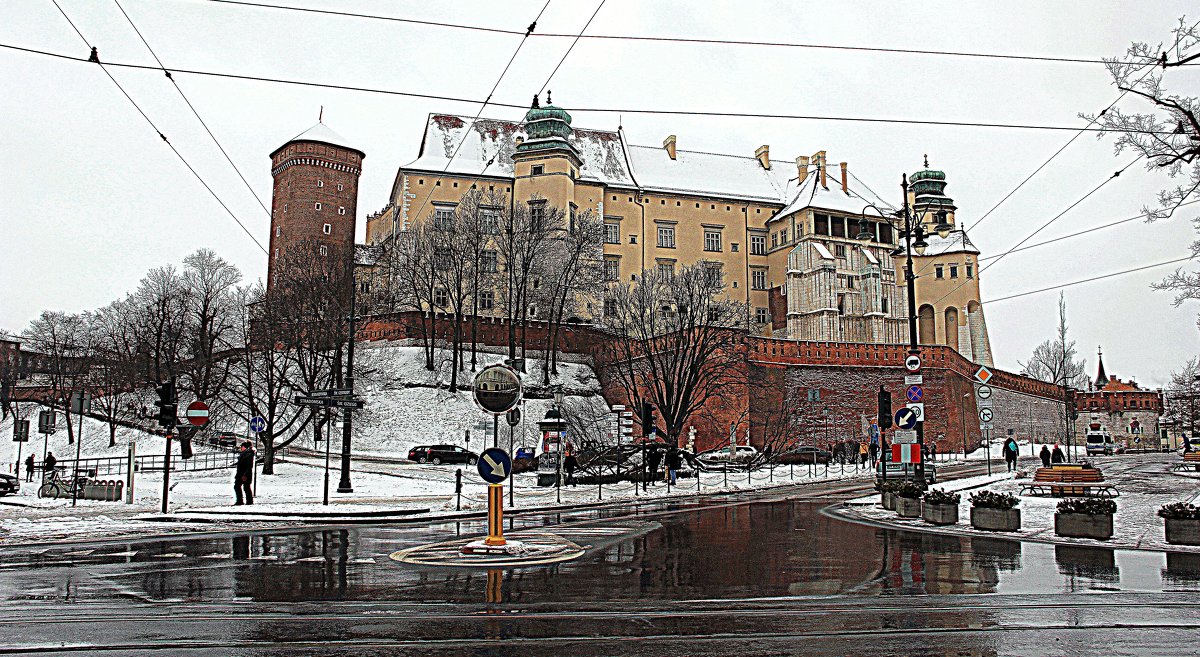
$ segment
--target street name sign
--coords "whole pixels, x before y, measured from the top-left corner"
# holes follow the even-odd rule
[[[893,444],[915,444],[917,441],[917,432],[914,430],[895,430],[893,438]]]
[[[335,399],[331,399],[331,403],[325,404],[334,408],[351,409],[360,409],[364,407],[364,401],[360,399]]]
[[[477,464],[477,469],[482,479],[489,484],[498,484],[507,479],[511,472],[512,466],[510,457],[504,450],[497,448],[488,448],[481,454]]]
[[[923,375],[905,375],[905,385],[919,385],[923,384]]]

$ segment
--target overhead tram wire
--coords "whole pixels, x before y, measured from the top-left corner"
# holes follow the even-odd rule
[[[98,64],[105,74],[156,133],[200,183],[264,254],[269,255],[267,250],[248,229],[211,187],[157,126],[117,80],[95,54],[96,50],[69,17],[56,0],[50,0],[93,54],[94,60],[83,59],[79,61]]]
[[[247,179],[201,116],[193,104],[177,83],[171,73],[165,66],[145,37],[118,0],[113,0],[116,5],[129,24],[157,63],[162,71],[209,136],[218,149],[241,180],[251,195],[269,217],[271,213],[250,184]]]
[[[1143,213],[1138,215],[1108,223],[1095,226],[1076,232],[1032,244],[1011,250],[1014,253],[1042,246],[1091,233],[1103,229],[1150,217],[1150,213]],[[979,262],[999,258],[1000,254],[987,256],[977,258]],[[1195,204],[1200,203],[1200,199],[1183,202],[1177,207],[1182,207]]]
[[[1129,168],[1142,159],[1141,154],[1123,167],[1115,172],[1070,205],[1033,231],[1012,247],[999,255],[991,262],[978,270],[976,277],[999,262],[1006,256],[1012,253],[1026,242],[1097,192],[1119,176]],[[965,279],[931,304],[935,306],[962,287],[971,279]]]
[[[1085,58],[937,50],[928,50],[806,43],[709,38],[657,36],[616,35],[597,34],[581,35],[565,33],[537,33],[533,37],[550,38],[563,38],[624,41],[677,43],[699,45],[718,45],[850,51],[890,54],[939,56],[1063,63],[1105,64],[1102,58]],[[517,35],[521,32],[508,29],[362,13],[236,0],[208,0],[215,3],[263,9],[269,9],[383,21],[480,32]]]
[[[542,8],[527,29],[510,58],[490,90],[486,99],[482,101],[470,126],[465,129],[462,137],[446,162],[441,173],[436,180],[440,182],[445,176],[454,160],[469,137],[472,128],[482,115],[484,110],[491,102],[491,98],[507,73],[530,35],[534,33],[537,24],[548,7],[551,0],[547,0]],[[419,218],[422,212],[433,197],[433,185],[422,204],[412,216]]]
[[[1186,261],[1193,260],[1195,256],[1187,256],[1149,265],[1142,266],[1121,271],[1092,277],[1058,285],[1017,293],[989,300],[981,301],[981,305],[984,305],[1059,289],[1110,278]]]
[[[1079,127],[1035,124],[1003,123],[841,116],[691,110],[621,108],[617,107],[565,107],[567,111],[581,113],[691,116],[717,118],[740,118],[868,123],[1006,129],[1061,131],[1080,131]],[[330,89],[473,104],[484,102],[479,99],[458,97],[309,81],[179,68],[170,68],[172,73]],[[89,62],[86,58],[37,49],[0,43],[0,48],[77,62]],[[160,67],[153,65],[107,62],[104,66],[155,71],[161,71]],[[491,101],[490,106],[516,109],[528,109],[526,104]],[[1134,134],[1174,134],[1170,131],[1133,130]],[[1102,132],[1101,128],[1085,128],[1086,132]]]
[[[581,29],[563,55],[539,90],[538,95],[545,91],[551,81],[575,46],[584,35],[584,33],[604,5],[607,0],[601,0],[591,16]]]

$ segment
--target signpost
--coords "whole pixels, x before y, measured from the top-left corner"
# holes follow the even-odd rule
[[[347,413],[364,407],[364,401],[353,394],[353,388],[333,388],[309,391],[307,395],[299,395],[294,398],[294,404],[314,409],[319,408],[326,409],[326,425],[323,505],[329,505],[329,473],[331,442],[330,428],[334,420],[334,409],[347,409]],[[266,420],[256,415],[250,422],[250,429],[257,434],[266,428]],[[343,455],[343,469],[348,468],[347,456]],[[343,480],[348,481],[348,470],[344,470]],[[344,490],[339,486],[339,492],[353,492],[348,489]]]
[[[81,447],[83,440],[83,417],[90,409],[91,397],[90,393],[82,391],[75,391],[71,393],[70,402],[70,410],[78,415],[78,434],[76,437],[76,445],[77,449],[75,463],[76,472],[74,474],[77,479],[79,475],[79,463],[81,459]],[[75,485],[72,489],[72,507],[76,506],[78,494],[79,486]]]
[[[897,410],[894,417],[894,424],[899,429],[911,430],[915,428],[918,421],[918,417],[914,411],[906,407],[902,409]]]
[[[18,448],[15,471],[18,482],[20,479],[21,455],[23,444],[29,440],[29,419],[14,419],[14,435],[13,440],[18,444]]]
[[[485,546],[495,548],[506,545],[506,541],[503,535],[503,513],[502,509],[503,499],[503,481],[511,476],[512,462],[507,452],[498,448],[488,448],[482,452],[477,463],[477,469],[480,476],[488,485],[488,534],[484,541]]]
[[[39,413],[39,419],[38,432],[44,435],[44,441],[43,464],[48,453],[48,437],[56,432],[56,418],[57,412],[54,410],[44,410]]]
[[[491,365],[479,371],[473,380],[473,396],[476,403],[481,409],[493,416],[493,447],[483,451],[477,463],[477,469],[482,479],[488,483],[488,535],[484,541],[485,548],[502,548],[506,543],[503,534],[502,520],[503,512],[503,481],[511,476],[512,466],[510,455],[498,447],[498,426],[500,416],[504,414],[511,428],[520,422],[520,413],[517,407],[521,400],[523,391],[520,379],[515,370],[505,365]],[[559,450],[563,449],[565,443],[559,442]],[[559,456],[560,464],[562,455],[560,450]],[[509,413],[516,410],[515,415]]]

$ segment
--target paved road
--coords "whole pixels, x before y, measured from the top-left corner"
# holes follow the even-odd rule
[[[409,566],[387,558],[392,551],[452,536],[482,533],[481,523],[277,532],[6,551],[0,558],[0,654],[163,655],[706,655],[1173,655],[1196,654],[1197,633],[1188,627],[1200,613],[1200,557],[1066,547],[886,531],[832,519],[818,513],[832,499],[854,493],[861,483],[832,482],[762,499],[729,497],[624,510],[609,509],[514,518],[510,531],[549,529],[589,548],[582,559],[552,567],[489,572]]]

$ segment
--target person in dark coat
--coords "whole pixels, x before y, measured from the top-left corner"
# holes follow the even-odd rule
[[[254,453],[249,442],[243,442],[240,446],[236,464],[234,487],[235,495],[235,505],[253,504],[253,494],[251,486],[253,477],[254,459]]]
[[[30,454],[25,461],[26,473],[26,482],[31,482],[32,480],[35,461],[35,458],[33,454]]]
[[[674,446],[668,449],[665,459],[668,476],[668,481],[672,484],[677,483],[677,478],[678,472],[681,468],[683,459],[680,450]]]
[[[657,478],[657,474],[662,458],[662,453],[657,447],[652,445],[646,454],[647,464],[649,485],[654,485]],[[643,481],[643,490],[645,490],[647,481]]]
[[[1051,459],[1052,464],[1058,464],[1065,463],[1065,456],[1060,446],[1056,444],[1052,452]]]
[[[1049,448],[1044,444],[1039,454],[1041,460],[1044,467],[1050,467],[1051,463],[1051,453]]]
[[[55,470],[57,460],[51,451],[47,455],[43,463],[43,467],[44,477],[50,477]]]
[[[1018,447],[1015,441],[1011,437],[1005,444],[1005,458],[1008,470],[1011,471],[1015,471],[1017,466],[1018,454]]]
[[[563,467],[567,475],[566,480],[567,485],[575,486],[574,474],[578,467],[578,461],[575,455],[572,453],[566,456],[563,463]]]

